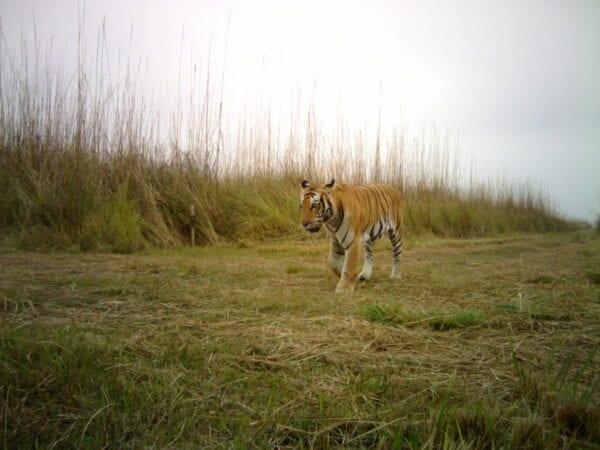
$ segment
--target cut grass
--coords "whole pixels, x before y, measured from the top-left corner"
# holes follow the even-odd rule
[[[243,248],[225,247],[147,251],[131,255],[44,253],[26,253],[4,245],[0,259],[0,431],[4,448],[154,447],[195,448],[217,447],[258,448],[597,448],[600,428],[598,350],[600,342],[598,287],[586,278],[600,254],[600,240],[590,232],[575,241],[569,233],[464,241],[412,240],[405,251],[402,280],[389,280],[389,247],[379,244],[375,250],[375,269],[372,281],[358,284],[354,296],[342,297],[332,294],[337,280],[326,269],[327,242],[322,238],[280,242]],[[546,312],[562,318],[532,317],[532,313]]]

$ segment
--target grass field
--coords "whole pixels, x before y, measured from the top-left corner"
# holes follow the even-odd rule
[[[286,108],[272,106],[268,92],[230,100],[219,75],[209,65],[194,74],[189,93],[177,86],[174,104],[164,105],[145,89],[145,76],[134,60],[111,59],[107,53],[108,39],[104,29],[98,32],[95,55],[85,53],[87,38],[79,31],[77,67],[57,63],[51,44],[24,36],[15,46],[0,33],[0,447],[10,448],[598,448],[600,439],[600,374],[597,367],[600,321],[600,236],[587,224],[563,218],[540,187],[478,173],[473,162],[461,159],[459,135],[440,126],[381,120],[356,129],[339,110],[335,128],[325,127],[314,93],[293,92]],[[307,237],[299,228],[297,204],[300,181],[306,177],[315,182],[389,183],[403,193],[405,223],[409,236],[401,282],[388,280],[392,255],[387,245],[378,244],[374,277],[348,298],[333,295],[337,280],[325,267],[328,244],[323,236]],[[196,249],[190,246],[190,207],[195,207]]]
[[[421,238],[407,242],[401,280],[388,280],[391,256],[388,242],[376,245],[374,277],[369,283],[360,283],[352,297],[334,296],[336,278],[325,269],[327,243],[322,235],[301,240],[273,240],[240,248],[232,246],[154,250],[128,255],[81,253],[36,253],[19,251],[7,244],[0,248],[0,443],[5,448],[205,448],[209,447],[260,448],[599,448],[600,438],[600,375],[597,352],[600,341],[600,238],[590,230],[572,233],[507,236],[459,240]]]

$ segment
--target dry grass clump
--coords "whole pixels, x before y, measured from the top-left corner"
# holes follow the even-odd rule
[[[293,447],[316,448],[356,447],[445,448],[594,448],[598,440],[598,316],[598,288],[584,276],[600,253],[600,241],[588,233],[457,240],[410,240],[403,262],[403,280],[389,280],[389,249],[380,244],[375,250],[376,266],[372,281],[359,284],[353,297],[334,296],[335,279],[325,268],[326,243],[320,236],[237,248],[222,245],[195,249],[153,250],[128,256],[107,254],[23,253],[5,245],[0,256],[0,367],[2,442],[5,447]],[[530,311],[570,311],[563,318],[532,316]],[[433,327],[431,312],[445,324],[458,322],[461,326]]]

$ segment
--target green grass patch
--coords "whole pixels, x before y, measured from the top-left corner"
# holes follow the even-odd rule
[[[576,315],[573,311],[564,309],[557,305],[552,305],[544,304],[544,302],[527,300],[521,298],[509,303],[499,303],[494,305],[495,310],[504,314],[518,315],[522,317],[540,321],[563,321],[572,320]]]
[[[510,314],[515,314],[520,312],[519,306],[517,304],[513,303],[499,303],[494,306],[495,309],[500,312]]]
[[[361,314],[369,320],[393,326],[425,326],[437,331],[445,331],[457,328],[464,328],[480,324],[484,322],[486,317],[483,312],[475,310],[467,310],[451,313],[429,310],[409,309],[399,305],[377,305],[366,306]]]
[[[114,194],[104,201],[104,205],[98,212],[91,214],[84,220],[80,237],[80,245],[83,250],[97,250],[107,246],[110,251],[117,253],[130,253],[144,249],[147,244],[142,232],[144,222],[136,205],[129,197],[128,190],[129,183],[125,181]]]
[[[483,312],[476,310],[466,310],[448,314],[443,314],[433,318],[429,323],[432,329],[439,331],[446,331],[458,328],[464,328],[479,325],[485,322],[486,318],[485,314]]]
[[[425,310],[410,309],[403,306],[404,305],[386,304],[367,305],[363,310],[362,315],[369,320],[392,326],[410,326],[427,323],[431,320],[432,314]]]
[[[305,267],[297,265],[288,265],[287,267],[286,265],[285,273],[288,274],[298,274],[296,273],[311,271]]]

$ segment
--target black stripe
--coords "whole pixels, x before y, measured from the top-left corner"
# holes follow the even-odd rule
[[[368,234],[371,239],[374,239],[373,230],[375,226],[376,225],[372,225],[370,229]]]
[[[332,211],[331,208],[331,203],[328,201],[330,200],[324,201],[322,198],[323,202],[323,209],[324,207],[323,214],[323,219],[326,223],[331,217],[330,218],[329,212]]]
[[[348,228],[344,236],[344,237],[340,242],[341,245],[344,246],[343,244],[349,232],[350,228],[350,226],[348,226]]]
[[[391,242],[393,243],[393,255],[394,257],[398,257],[402,252],[402,246],[403,244],[401,239],[399,239],[395,242]]]
[[[377,235],[378,240],[382,235],[384,226],[384,222],[380,220],[379,223],[379,229]]]
[[[340,227],[343,222],[344,216],[344,212],[343,208],[340,208],[341,216],[339,216],[339,221],[334,232],[334,235],[338,231]]]

